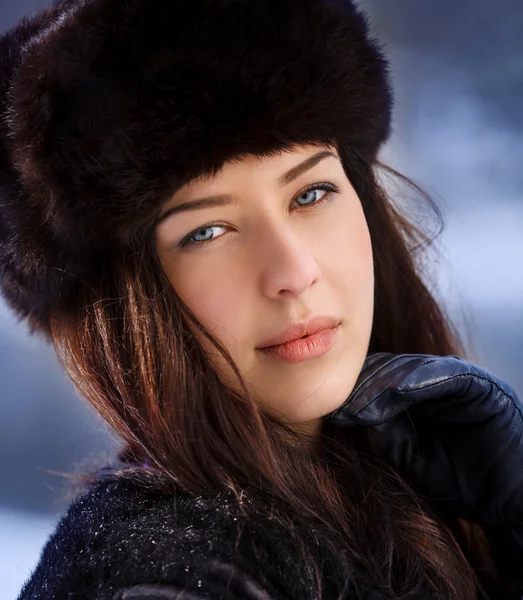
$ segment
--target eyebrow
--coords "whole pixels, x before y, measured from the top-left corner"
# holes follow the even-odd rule
[[[233,204],[234,200],[230,194],[224,195],[217,195],[184,202],[167,210],[158,218],[155,227],[172,215],[191,210],[195,210],[204,208],[228,205]],[[328,157],[338,158],[338,156],[332,152],[324,150],[313,155],[297,165],[293,167],[278,178],[278,182],[280,186],[285,186],[289,184],[301,175],[312,168],[322,160]]]

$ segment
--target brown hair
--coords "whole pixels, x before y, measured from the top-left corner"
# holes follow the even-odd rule
[[[335,429],[324,421],[321,433],[309,447],[292,428],[271,415],[264,413],[252,399],[228,351],[202,326],[174,290],[161,267],[152,232],[145,239],[132,241],[113,263],[111,273],[96,290],[85,286],[82,310],[73,318],[52,320],[53,340],[57,354],[73,383],[124,442],[121,473],[153,473],[157,486],[177,486],[192,494],[212,494],[227,487],[240,499],[242,490],[248,490],[257,499],[255,510],[260,513],[268,509],[262,495],[268,492],[278,507],[279,523],[302,545],[294,525],[297,518],[316,524],[335,560],[356,562],[378,585],[391,586],[400,594],[419,587],[428,588],[436,599],[472,600],[490,589],[500,590],[495,564],[480,526],[460,520],[449,522],[394,472],[377,452],[370,428]],[[370,231],[375,264],[375,311],[369,351],[465,355],[465,350],[454,327],[422,279],[417,258],[434,239],[401,212],[378,179],[379,169],[400,178],[426,197],[439,222],[443,222],[438,208],[414,182],[378,161],[372,163],[353,150],[341,148],[340,155],[346,173],[362,203]],[[189,320],[213,342],[232,367],[245,392],[241,397],[223,384],[188,326]],[[321,598],[321,579],[316,566],[305,550],[304,560],[317,577],[317,597]]]

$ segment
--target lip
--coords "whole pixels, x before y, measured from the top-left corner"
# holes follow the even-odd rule
[[[293,324],[282,333],[266,340],[257,349],[265,349],[297,340],[304,337],[313,335],[321,331],[333,328],[340,324],[340,319],[326,315],[322,315],[313,318],[306,322],[302,322]]]
[[[338,337],[338,332],[341,324],[333,328],[322,330],[312,335],[307,336],[303,338],[259,350],[268,357],[292,363],[300,363],[303,361],[320,357],[328,353],[334,347]]]

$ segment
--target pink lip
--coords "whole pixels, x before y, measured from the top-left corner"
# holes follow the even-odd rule
[[[264,354],[293,363],[297,363],[307,359],[321,356],[327,353],[334,345],[336,341],[339,325],[332,328],[322,330],[310,336],[267,348],[261,349]]]
[[[317,316],[307,322],[303,322],[291,325],[284,332],[265,341],[257,348],[264,349],[300,339],[306,336],[311,336],[319,332],[337,327],[341,320],[331,316]]]

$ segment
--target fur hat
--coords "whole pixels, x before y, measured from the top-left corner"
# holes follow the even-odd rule
[[[82,285],[94,286],[115,251],[150,231],[163,203],[183,184],[243,153],[262,153],[297,143],[333,143],[347,145],[372,158],[389,135],[392,103],[388,64],[377,42],[368,35],[368,20],[351,0],[57,0],[46,9],[24,18],[0,37],[0,291],[19,319],[27,319],[31,333],[40,332],[49,340],[49,315],[70,314],[76,307]]]

